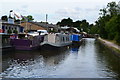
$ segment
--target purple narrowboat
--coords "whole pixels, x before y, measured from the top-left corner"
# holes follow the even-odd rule
[[[15,49],[16,50],[34,50],[39,48],[40,44],[43,40],[44,37],[41,35],[34,36],[28,35],[26,37],[26,34],[18,34],[17,37],[12,36],[14,37],[11,39],[11,44]],[[14,39],[13,40],[13,38],[14,38]]]

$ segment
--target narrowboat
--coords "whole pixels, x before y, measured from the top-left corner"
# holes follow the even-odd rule
[[[16,38],[12,39],[11,40],[11,44],[15,49],[16,50],[34,50],[39,48],[40,44],[43,40],[44,37],[41,35],[34,36],[27,34],[18,34]]]
[[[72,43],[70,39],[70,35],[68,34],[57,33],[53,33],[51,34],[45,35],[44,37],[44,41],[40,44],[42,48],[46,47],[46,49],[55,48],[60,48],[66,46],[73,44]]]
[[[82,40],[83,35],[81,34],[72,34],[71,37],[72,44],[73,46],[80,45],[83,39]]]

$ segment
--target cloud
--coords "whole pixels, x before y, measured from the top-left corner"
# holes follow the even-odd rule
[[[3,11],[2,15],[0,11],[0,16],[5,15],[3,14],[8,14],[9,16],[9,12],[11,9],[26,16],[26,15],[30,15],[29,14],[34,16],[37,21],[43,20],[44,22],[45,18],[44,19],[46,13],[47,14],[49,15],[49,21],[50,21],[54,23],[64,18],[66,18],[71,17],[74,21],[77,20],[87,19],[89,22],[93,22],[98,18],[99,14],[99,9],[104,8],[102,7],[106,7],[107,3],[113,1],[111,0],[28,0],[30,1],[26,0],[2,0],[0,4],[5,4],[2,7],[2,13]],[[118,1],[120,0],[115,0]]]
[[[22,5],[21,8],[28,8],[28,5]]]
[[[75,20],[89,19],[87,20],[91,21],[90,20],[94,21],[91,19],[94,19],[98,16],[99,8],[98,7],[92,8],[84,8],[84,9],[77,7],[73,8],[66,8],[57,10],[55,13],[56,14],[60,17],[69,17]],[[92,18],[92,17],[93,17],[94,18]]]

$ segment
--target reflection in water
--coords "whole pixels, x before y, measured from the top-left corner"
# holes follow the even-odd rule
[[[98,57],[96,59],[98,63],[97,66],[102,72],[103,73],[105,74],[101,74],[101,73],[99,74],[105,77],[111,77],[116,78],[120,78],[120,61],[119,56],[118,58],[115,54],[114,56],[114,53],[113,53],[105,47],[99,43],[97,41],[96,44],[96,48],[97,46],[96,50],[97,48],[96,53],[99,53],[95,55]]]
[[[17,52],[5,55],[3,55],[3,73],[0,74],[1,75],[4,77],[11,78],[120,78],[120,69],[119,71],[120,65],[120,59],[119,59],[115,56],[107,49],[102,46],[94,39],[85,39],[85,40],[80,47],[76,46],[74,46],[68,49],[69,48],[65,48],[58,51],[59,50],[47,51],[35,51],[31,52],[23,51],[17,51]]]
[[[19,78],[32,78],[45,77],[43,76],[47,77],[48,74],[53,71],[56,70],[58,63],[59,65],[61,61],[62,63],[62,59],[63,61],[68,54],[69,56],[69,52],[66,50],[67,51],[51,51],[47,52],[37,51],[32,52],[24,51],[18,51],[14,53],[9,56],[10,55],[3,55],[3,73],[1,74],[3,77],[12,78],[16,77]],[[52,53],[54,52],[54,54]],[[5,67],[6,66],[8,67]]]

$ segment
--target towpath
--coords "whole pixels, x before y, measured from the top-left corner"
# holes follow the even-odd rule
[[[101,38],[98,38],[110,47],[113,47],[119,50],[120,50],[120,46],[116,44],[109,41],[105,40]]]

